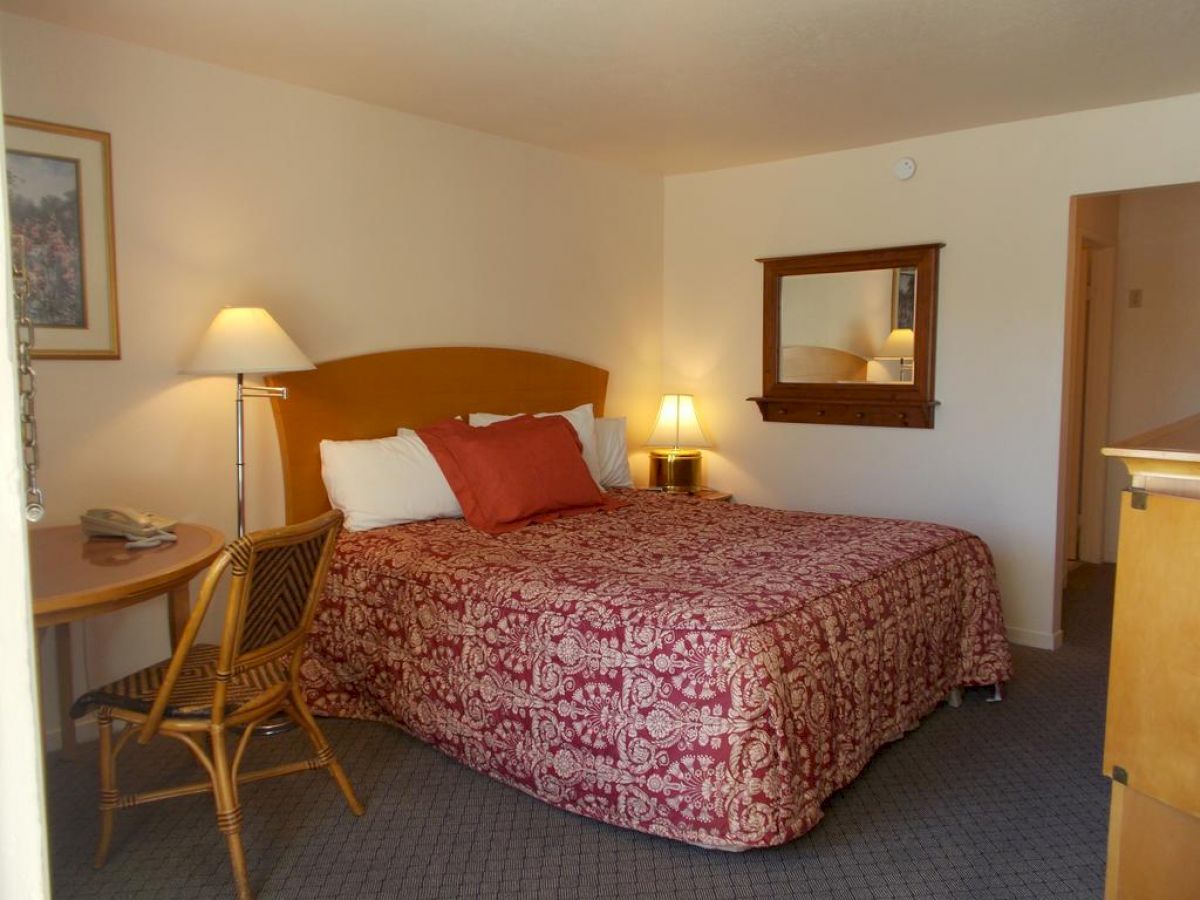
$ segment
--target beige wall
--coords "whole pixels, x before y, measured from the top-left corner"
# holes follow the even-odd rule
[[[503,345],[558,353],[610,368],[609,410],[629,417],[635,434],[649,433],[659,390],[662,181],[490,136],[20,18],[0,17],[5,109],[11,113],[111,132],[123,359],[118,362],[43,361],[38,367],[48,523],[71,522],[87,505],[129,504],[234,530],[232,380],[178,375],[180,366],[214,313],[224,304],[264,304],[316,361],[395,347],[449,344]],[[158,601],[75,628],[77,671],[93,685],[166,653],[165,608]],[[277,524],[282,517],[279,459],[267,404],[255,401],[249,410],[248,513],[250,527]]]
[[[1111,439],[1120,440],[1200,412],[1200,183],[1132,192],[1120,196],[1109,431]],[[1105,509],[1105,558],[1115,562],[1121,491],[1130,485],[1127,470],[1119,460],[1109,460]],[[1142,290],[1142,307],[1129,307],[1129,293],[1136,288]]]
[[[664,388],[692,391],[717,449],[707,455],[709,481],[747,501],[779,506],[939,520],[976,531],[988,541],[996,557],[1010,632],[1017,641],[1051,647],[1059,634],[1056,584],[1057,499],[1069,198],[1076,194],[1200,179],[1200,95],[963,131],[877,147],[666,179]],[[760,393],[761,273],[756,257],[919,243],[944,240],[938,330],[936,430],[902,430],[765,423],[747,397]],[[893,161],[910,154],[920,166],[913,180],[899,183],[890,173]]]

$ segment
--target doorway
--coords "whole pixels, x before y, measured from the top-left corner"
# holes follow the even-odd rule
[[[1060,468],[1060,545],[1063,576],[1081,564],[1115,562],[1120,495],[1130,482],[1123,466],[1100,455],[1103,446],[1200,412],[1200,370],[1195,361],[1200,332],[1200,184],[1185,184],[1073,197],[1071,203],[1069,236],[1063,420]]]

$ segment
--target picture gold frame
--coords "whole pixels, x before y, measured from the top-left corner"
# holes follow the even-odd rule
[[[915,266],[893,269],[892,292],[892,329],[912,329],[914,325],[916,271]]]
[[[10,115],[4,117],[7,179],[9,188],[10,237],[25,253],[35,319],[33,357],[41,359],[120,359],[120,353],[110,139],[109,133]],[[57,292],[52,304],[48,298],[43,310],[54,309],[54,322],[39,321],[39,290],[52,291]],[[37,220],[50,203],[54,210],[69,209],[69,215]],[[54,193],[74,178],[74,193]],[[21,181],[27,181],[28,193],[22,194]],[[60,228],[62,218],[68,219],[68,228]],[[39,177],[21,179],[20,172]]]

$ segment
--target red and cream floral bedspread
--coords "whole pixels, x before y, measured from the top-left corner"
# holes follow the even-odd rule
[[[564,519],[493,537],[451,519],[342,535],[302,665],[306,695],[318,713],[391,721],[464,763],[561,808],[617,825],[709,847],[740,849],[785,843],[817,824],[825,798],[854,779],[878,747],[905,734],[955,687],[1009,679],[1011,666],[990,552],[978,538],[956,529],[924,523],[786,512],[642,492],[623,492],[629,504],[615,510]]]

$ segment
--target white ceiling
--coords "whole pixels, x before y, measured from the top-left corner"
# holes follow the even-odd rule
[[[0,10],[41,18],[238,69],[577,154],[653,171],[672,173],[723,167],[876,143],[984,124],[1200,91],[1200,1],[1185,0],[0,0]]]

